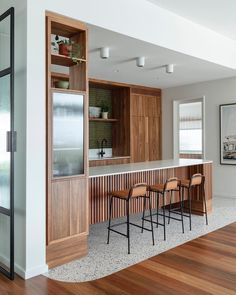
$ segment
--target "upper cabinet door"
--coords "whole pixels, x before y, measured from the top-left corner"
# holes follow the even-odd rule
[[[131,99],[131,112],[132,116],[145,116],[147,115],[147,111],[146,108],[147,104],[146,101],[145,96],[138,94],[132,94]]]
[[[144,99],[145,99],[145,103],[146,109],[145,107],[146,112],[146,116],[151,117],[159,117],[161,113],[161,104],[160,97],[156,96],[145,96]]]
[[[160,97],[151,95],[132,94],[131,101],[131,107],[132,105],[131,111],[133,116],[137,116],[154,117],[159,117],[161,112],[161,102]]]

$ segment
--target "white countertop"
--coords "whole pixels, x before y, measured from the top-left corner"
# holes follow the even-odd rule
[[[92,178],[96,177],[114,175],[132,173],[144,171],[157,170],[173,168],[182,167],[211,163],[213,162],[209,160],[195,159],[171,159],[169,160],[151,161],[136,163],[113,165],[106,166],[92,167],[89,168],[89,177]]]

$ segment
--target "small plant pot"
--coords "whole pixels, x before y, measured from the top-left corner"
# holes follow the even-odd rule
[[[72,45],[70,44],[66,44],[62,43],[60,44],[59,45],[59,53],[60,55],[69,56],[72,50]]]
[[[102,112],[102,118],[104,119],[108,119],[108,112]]]

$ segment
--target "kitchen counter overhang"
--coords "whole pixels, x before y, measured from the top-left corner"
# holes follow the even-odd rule
[[[98,167],[91,167],[89,170],[89,178],[105,176],[122,174],[142,172],[143,171],[148,171],[168,169],[178,168],[182,167],[186,167],[196,165],[200,165],[209,164],[213,162],[209,160],[195,159],[170,159],[168,160],[150,161],[144,162],[124,164],[117,165],[113,165]]]

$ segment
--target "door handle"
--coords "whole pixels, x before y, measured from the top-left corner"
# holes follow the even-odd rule
[[[16,142],[17,138],[17,134],[16,131],[7,131],[6,136],[7,137],[6,140],[6,151],[9,152],[16,152],[16,147],[17,143]]]

